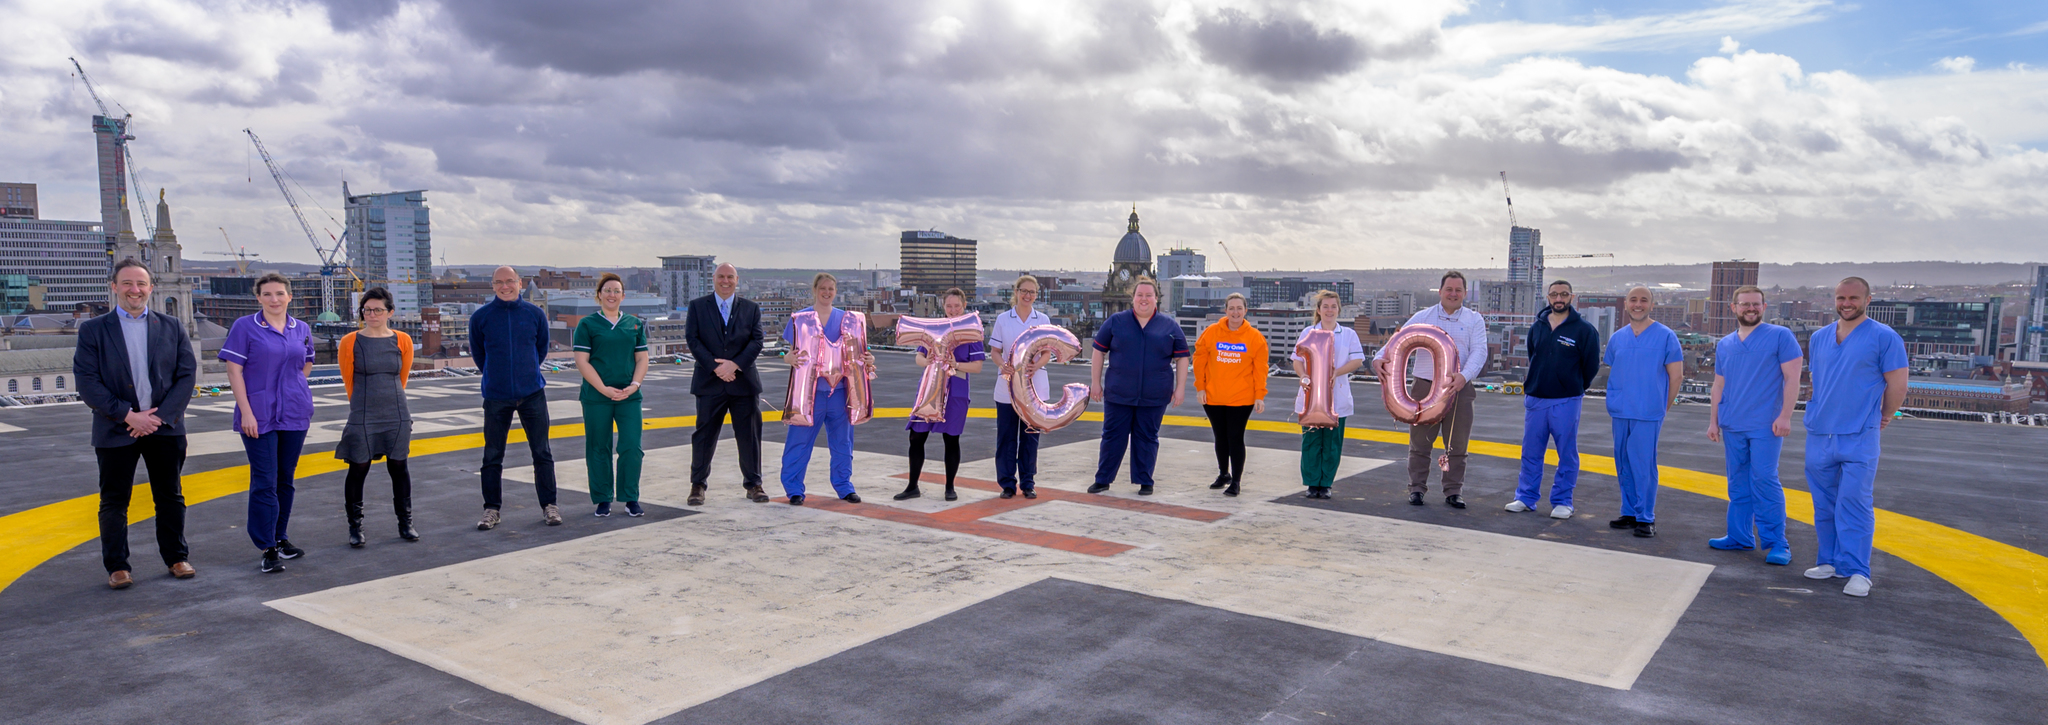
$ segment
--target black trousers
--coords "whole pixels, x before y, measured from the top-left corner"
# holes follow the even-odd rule
[[[98,514],[104,564],[108,572],[130,570],[127,534],[128,512],[134,486],[134,476],[138,461],[145,463],[155,511],[157,540],[160,553],[167,567],[188,560],[188,545],[184,538],[185,505],[180,478],[186,450],[186,438],[181,435],[149,435],[126,446],[95,449],[100,473],[100,503]]]
[[[1245,431],[1254,406],[1219,406],[1204,404],[1203,408],[1210,422],[1220,474],[1228,474],[1234,479],[1241,479],[1246,457]]]
[[[503,460],[512,418],[516,414],[527,437],[527,442],[531,455],[538,501],[541,506],[556,504],[556,479],[549,439],[550,425],[544,389],[519,400],[484,400],[484,433],[485,445],[481,470],[482,490],[485,508],[501,509]]]
[[[361,519],[364,503],[364,488],[367,476],[373,464],[366,463],[350,463],[345,478],[345,516],[352,523]],[[399,521],[408,523],[411,519],[410,493],[411,485],[407,461],[387,459],[385,464],[392,483],[394,511]]]
[[[762,420],[757,396],[751,395],[731,395],[715,393],[697,396],[696,425],[692,435],[692,461],[690,479],[693,486],[706,486],[714,453],[727,415],[731,416],[739,454],[739,465],[746,489],[762,486],[761,467]]]

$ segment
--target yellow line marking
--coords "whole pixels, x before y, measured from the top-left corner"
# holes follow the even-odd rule
[[[1874,547],[1931,572],[1957,586],[2002,616],[2033,645],[2038,655],[2048,662],[2048,558],[1980,535],[1879,508]],[[97,494],[79,497],[0,517],[0,591],[54,556],[97,538]],[[244,465],[196,473],[182,477],[187,506],[247,491],[248,467]],[[1660,486],[1723,500],[1727,499],[1725,477],[1693,470],[1660,465]],[[482,448],[481,432],[414,440],[409,455],[420,456]],[[301,478],[345,470],[344,462],[316,454],[301,459],[297,474]],[[1788,517],[1810,525],[1813,519],[1811,495],[1789,488],[1785,490]],[[1519,460],[1520,445],[1474,440],[1468,446],[1469,453]],[[1406,433],[1355,428],[1346,430],[1346,438],[1406,446]],[[137,484],[129,514],[131,526],[155,515],[147,489]],[[1581,453],[1581,470],[1612,476],[1617,474],[1612,457]],[[695,415],[645,419],[643,430],[694,426]],[[1248,423],[1248,429],[1299,435],[1299,425],[1257,420]],[[1167,426],[1208,427],[1206,417],[1168,415],[1163,421]],[[580,437],[584,431],[581,422],[552,425],[550,438]],[[908,408],[877,408],[875,419],[908,418]],[[971,408],[970,418],[995,418],[993,408]],[[525,441],[522,430],[513,429],[507,444]],[[763,410],[763,421],[780,421],[780,413]],[[1101,413],[1084,413],[1082,420],[1101,421]],[[1553,452],[1545,458],[1555,464]]]

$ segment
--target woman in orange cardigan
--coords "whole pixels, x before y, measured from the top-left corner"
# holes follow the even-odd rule
[[[411,429],[404,391],[415,354],[410,336],[389,327],[393,298],[387,290],[379,286],[366,291],[359,302],[358,315],[362,328],[343,337],[338,343],[339,367],[350,402],[350,414],[334,456],[349,464],[345,485],[345,506],[351,547],[362,548],[363,487],[372,463],[381,456],[387,460],[400,538],[414,542],[420,538],[411,521],[410,480],[406,465]]]
[[[1263,412],[1267,393],[1268,345],[1262,334],[1245,321],[1247,302],[1241,294],[1231,294],[1225,301],[1225,317],[1202,332],[1193,349],[1193,364],[1197,397],[1210,421],[1220,473],[1210,489],[1223,489],[1227,496],[1239,496],[1241,476],[1246,456],[1244,437],[1249,418],[1253,412]]]

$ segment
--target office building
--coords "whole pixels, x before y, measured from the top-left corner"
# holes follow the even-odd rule
[[[1166,296],[1161,309],[1178,312],[1184,308],[1212,309],[1221,311],[1230,294],[1245,294],[1245,287],[1227,286],[1222,278],[1190,274],[1173,277],[1164,281]]]
[[[196,313],[217,325],[232,327],[233,320],[262,311],[255,290],[256,277],[216,276],[208,279],[209,293],[193,302]],[[288,315],[303,320],[312,321],[322,312],[321,281],[318,275],[302,275],[290,278],[292,299],[287,308]]]
[[[900,287],[932,295],[941,294],[952,288],[959,288],[972,297],[975,286],[977,240],[957,238],[939,231],[902,231],[900,241]]]
[[[1189,248],[1174,248],[1157,258],[1157,267],[1160,279],[1171,279],[1184,276],[1203,276],[1207,275],[1206,264],[1206,257]]]
[[[715,255],[671,255],[659,257],[661,265],[658,275],[659,293],[672,311],[685,310],[691,300],[714,292]]]
[[[128,119],[95,115],[91,121],[95,137],[100,192],[102,251],[111,250],[121,232],[133,232],[129,216],[128,161],[125,149],[127,142],[134,139],[127,133]],[[112,260],[101,259],[105,270],[111,271]]]
[[[101,222],[44,220],[39,218],[35,184],[9,183],[0,186],[0,240],[0,276],[21,276],[21,291],[14,293],[18,300],[26,300],[29,286],[40,285],[43,291],[39,309],[68,310],[81,303],[104,305],[108,295],[107,276],[110,270],[109,249]]]
[[[1337,293],[1342,304],[1352,304],[1354,289],[1352,281],[1347,279],[1333,280],[1313,280],[1302,277],[1248,277],[1244,277],[1244,287],[1253,306],[1269,304],[1292,304],[1304,302],[1304,297],[1320,290],[1329,290]]]
[[[1544,284],[1545,265],[1540,230],[1526,227],[1511,226],[1509,256],[1508,281]],[[1529,312],[1533,313],[1533,307]]]
[[[417,316],[423,306],[433,303],[433,277],[431,259],[430,211],[424,199],[424,190],[352,195],[344,181],[348,265],[362,278],[365,288],[382,286],[392,293],[396,315]],[[346,306],[345,279],[335,279],[338,306]]]
[[[1542,294],[1543,283],[1517,280],[1476,280],[1467,304],[1490,317],[1500,315],[1514,315],[1531,317],[1547,305]]]
[[[1758,284],[1760,263],[1736,260],[1733,261],[1714,262],[1711,269],[1710,296],[1705,311],[1705,333],[1719,337],[1737,330],[1738,324],[1731,305],[1734,299],[1734,291],[1744,286],[1754,286]]]
[[[1986,302],[1872,301],[1867,310],[1868,316],[1895,329],[1905,341],[1906,351],[1910,356],[1943,353],[1996,357],[1998,344],[1998,324],[2002,314],[2003,298],[1995,297]]]
[[[1994,380],[1940,379],[1913,377],[1908,380],[1908,388],[1903,407],[1912,409],[1954,411],[1977,413],[2028,413],[2032,404],[2028,385],[2020,382],[2005,382]]]
[[[2039,265],[2035,267],[2030,299],[2020,319],[2020,329],[2017,337],[2018,349],[2015,359],[2028,362],[2048,363],[2048,265]]]

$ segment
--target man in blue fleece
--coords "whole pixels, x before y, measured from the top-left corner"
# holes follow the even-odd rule
[[[1572,304],[1575,295],[1569,282],[1561,280],[1550,283],[1546,295],[1549,306],[1530,328],[1528,338],[1529,369],[1525,380],[1525,431],[1522,443],[1522,465],[1515,499],[1505,506],[1509,512],[1533,511],[1541,488],[1546,447],[1554,440],[1559,460],[1551,492],[1551,518],[1568,519],[1573,514],[1572,496],[1579,470],[1577,439],[1583,394],[1599,371],[1601,360],[1599,332],[1576,312]]]
[[[492,282],[496,298],[473,313],[469,318],[470,352],[482,377],[485,443],[481,473],[485,511],[476,529],[491,530],[500,523],[503,457],[512,418],[516,412],[527,438],[533,464],[536,489],[547,526],[562,524],[556,501],[556,482],[549,440],[549,421],[544,382],[538,367],[549,349],[549,324],[542,308],[521,299],[522,280],[514,269],[506,265],[495,269]]]

